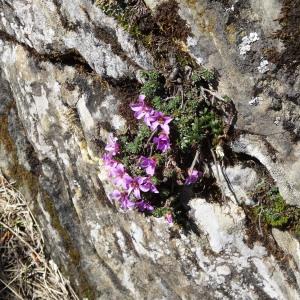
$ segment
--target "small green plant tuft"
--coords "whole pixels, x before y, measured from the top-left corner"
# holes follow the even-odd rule
[[[134,19],[132,17],[133,11],[132,11],[130,6],[126,3],[128,1],[122,1],[124,0],[119,1],[103,0],[96,0],[96,5],[100,7],[103,11],[103,12],[109,16],[114,17],[123,28],[133,36],[138,39],[142,37],[143,35],[139,28],[135,23],[130,20]]]
[[[181,98],[178,96],[171,97],[169,100],[162,100],[161,97],[157,96],[155,96],[151,101],[151,103],[155,109],[161,111],[166,114],[173,114],[171,115],[176,116],[179,114],[179,110],[181,102]]]
[[[229,96],[225,95],[222,97],[227,103],[228,101],[228,103],[232,101],[232,100]]]
[[[174,117],[173,123],[177,134],[177,142],[183,152],[191,147],[195,147],[206,138],[211,139],[212,145],[214,145],[223,131],[223,126],[221,118],[213,111],[212,107],[208,107],[206,103],[199,98],[199,86],[194,84],[190,88],[183,97],[177,95],[166,98],[168,99],[163,98],[164,90],[162,75],[155,71],[150,71],[148,72],[144,72],[143,76],[145,82],[141,89],[141,93],[146,95],[153,107],[157,110]],[[207,71],[197,72],[192,77],[201,79],[203,85],[203,74],[208,75],[210,71],[206,70]]]
[[[272,187],[265,195],[263,200],[263,204],[261,206],[255,207],[254,211],[256,216],[260,216],[265,223],[269,226],[283,229],[285,228],[289,228],[293,229],[298,228],[299,224],[299,219],[300,209],[287,205],[282,196],[281,196],[277,187]]]
[[[207,83],[214,81],[216,76],[215,77],[215,72],[211,70],[204,68],[198,71],[193,73],[192,78],[191,78],[193,83],[197,85],[198,84],[204,81],[209,82]]]
[[[159,96],[161,96],[164,90],[164,86],[163,77],[157,71],[153,70],[151,71],[143,71],[142,76],[145,81],[141,89],[141,93],[145,95],[146,97],[151,98]]]
[[[143,152],[143,148],[148,138],[150,137],[151,133],[150,129],[145,125],[143,124],[139,124],[138,130],[136,135],[132,141],[129,141],[128,137],[123,135],[121,140],[123,145],[123,149],[124,153],[131,154],[137,154]]]
[[[299,223],[294,227],[294,231],[293,229],[295,235],[299,240],[300,238],[300,223]]]
[[[196,145],[200,143],[206,138],[211,138],[212,143],[210,144],[215,144],[218,137],[222,133],[223,129],[222,123],[221,121],[214,112],[210,111],[206,108],[202,110],[198,108],[198,114],[196,109],[192,115],[190,110],[183,111],[179,117],[175,120],[177,124],[179,134],[178,141],[179,145],[182,150],[186,150],[191,147],[195,147]]]
[[[268,198],[269,206],[264,209],[263,214],[266,223],[273,227],[281,227],[285,225],[289,222],[289,217],[287,213],[287,206],[282,196],[281,196],[277,187],[273,187],[267,194]]]
[[[153,212],[153,214],[152,212],[153,216],[159,218],[165,216],[169,211],[170,213],[170,209],[166,207],[158,207],[160,208],[156,208]]]

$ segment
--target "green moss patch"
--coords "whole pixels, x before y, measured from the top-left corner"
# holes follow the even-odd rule
[[[281,195],[278,188],[273,186],[274,187],[269,186],[266,190],[263,186],[256,191],[254,197],[256,197],[259,201],[258,205],[253,208],[254,217],[257,221],[257,222],[261,221],[267,226],[273,228],[278,228],[284,230],[289,230],[293,232],[297,232],[300,227],[300,208],[295,207],[287,204],[284,199]]]

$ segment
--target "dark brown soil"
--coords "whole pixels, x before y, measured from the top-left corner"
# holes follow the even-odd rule
[[[281,26],[281,28],[274,33],[274,37],[279,39],[284,43],[285,49],[281,54],[271,51],[271,53],[270,61],[277,59],[276,63],[279,68],[284,67],[289,67],[286,69],[295,70],[298,65],[299,67],[300,61],[300,8],[299,1],[289,0],[283,0],[283,5],[281,15],[278,20]]]

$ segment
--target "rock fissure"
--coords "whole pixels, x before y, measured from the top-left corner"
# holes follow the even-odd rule
[[[6,176],[16,180],[21,191],[34,209],[34,213],[44,231],[48,252],[58,263],[81,297],[92,299],[164,299],[299,299],[299,242],[295,237],[300,229],[294,226],[299,218],[296,210],[299,205],[299,144],[284,131],[287,127],[295,136],[299,135],[297,127],[299,72],[297,68],[296,39],[289,44],[297,17],[297,9],[287,0],[282,8],[276,0],[239,2],[227,1],[168,1],[164,4],[157,1],[122,1],[123,8],[129,5],[132,19],[124,19],[118,10],[111,13],[92,2],[75,0],[19,1],[11,2],[0,0],[0,59],[1,63],[0,90],[0,167]],[[180,225],[167,226],[163,220],[139,215],[134,212],[124,214],[108,201],[106,195],[110,190],[99,158],[108,132],[122,131],[125,127],[124,117],[130,122],[128,105],[138,95],[142,82],[140,71],[157,67],[166,77],[164,88],[177,92],[191,69],[196,69],[201,61],[207,68],[215,68],[218,75],[218,94],[232,97],[237,113],[237,127],[241,130],[230,145],[224,145],[225,158],[231,161],[222,165],[228,181],[210,179],[203,183],[207,192],[197,198],[186,201],[187,217],[192,221],[194,230],[188,230]],[[251,35],[257,37],[242,57],[238,50],[243,38]],[[273,61],[264,51],[273,47],[276,51]],[[224,202],[216,185],[223,187],[226,197]],[[276,46],[278,37],[285,42],[285,49]],[[248,104],[254,97],[260,97],[255,106]],[[209,161],[211,171],[216,178],[214,162]],[[279,26],[275,40],[269,33]],[[275,22],[281,10],[284,15]],[[274,230],[274,226],[290,231]],[[280,105],[275,104],[277,98],[281,99]],[[229,181],[232,191],[226,190]],[[233,191],[236,199],[229,199]],[[230,146],[231,154],[225,149]]]
[[[42,62],[44,61],[48,61],[54,64],[59,64],[67,66],[73,66],[84,72],[89,73],[95,73],[91,67],[79,52],[75,49],[69,49],[62,53],[57,53],[55,52],[47,54],[41,54],[33,48],[24,43],[19,41],[15,38],[4,31],[0,31],[0,39],[5,40],[3,41],[8,41],[21,46],[28,51],[32,57]]]

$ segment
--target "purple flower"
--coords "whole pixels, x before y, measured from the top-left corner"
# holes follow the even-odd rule
[[[139,164],[141,168],[145,169],[146,173],[151,176],[153,176],[155,172],[156,164],[156,160],[151,158],[146,158],[148,157],[141,156],[140,159],[140,164]]]
[[[170,130],[169,125],[168,125],[172,120],[172,118],[168,116],[166,116],[161,112],[154,112],[153,115],[149,116],[149,123],[151,123],[150,127],[152,131],[156,130],[159,126],[166,134],[169,134]]]
[[[201,175],[202,177],[202,173],[196,170],[189,170],[188,172],[188,176],[185,181],[185,185],[189,185],[194,183],[198,180]]]
[[[146,105],[144,101],[145,97],[144,95],[140,95],[137,103],[134,103],[130,105],[131,109],[135,112],[134,115],[135,118],[139,119],[146,118],[152,110],[151,108]]]
[[[144,212],[144,211],[151,212],[154,210],[154,207],[148,203],[143,200],[140,201],[135,203],[135,206],[139,211]]]
[[[173,222],[173,217],[172,213],[168,212],[165,216],[165,218],[169,224],[172,224]]]
[[[166,133],[162,132],[163,133],[160,133],[159,137],[154,137],[153,141],[156,145],[157,149],[163,151],[161,152],[165,152],[170,149],[170,141],[169,137]]]
[[[115,178],[114,179],[113,181],[115,185],[120,185],[125,188],[126,188],[126,178],[129,177],[130,177],[126,172],[124,165],[123,165],[119,163],[110,168],[110,176]]]
[[[145,115],[144,120],[144,121],[147,126],[151,128],[152,124],[153,121],[154,123],[155,119],[156,121],[155,114],[158,112],[153,109],[149,109],[151,110],[148,112],[149,113]]]
[[[106,151],[112,156],[114,156],[119,153],[120,149],[120,147],[118,143],[117,142],[118,139],[112,136],[114,135],[110,134],[109,137],[108,142],[105,148]]]
[[[140,190],[141,192],[141,187],[144,181],[144,177],[138,177],[140,176],[133,178],[129,176],[126,176],[125,181],[126,188],[128,192],[128,194],[131,194],[133,191],[134,196],[138,199],[142,198],[141,197]]]
[[[139,95],[138,100],[140,101],[144,101],[146,97],[146,96],[142,94],[143,95]]]
[[[149,192],[149,191],[153,193],[159,193],[159,192],[155,186],[151,181],[152,180],[148,177],[142,177],[143,180],[140,186],[140,190],[144,192]]]
[[[105,167],[109,168],[113,167],[117,165],[117,161],[113,159],[111,154],[107,153],[105,153],[102,158],[104,163]]]
[[[111,175],[114,177],[122,177],[124,176],[126,172],[125,171],[124,165],[120,163],[118,163],[118,164],[114,166],[111,170]]]
[[[121,205],[121,208],[125,210],[132,208],[135,206],[135,203],[131,201],[130,200],[128,195],[127,192],[121,192],[117,190],[114,190],[110,195],[111,198],[118,201]]]

